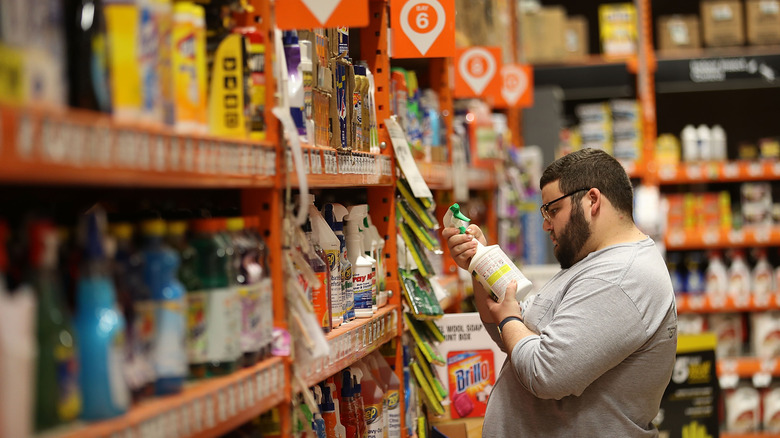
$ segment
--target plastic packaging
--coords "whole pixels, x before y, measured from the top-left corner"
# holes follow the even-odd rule
[[[343,322],[348,322],[355,319],[355,305],[353,283],[352,265],[347,256],[347,251],[346,240],[343,231],[343,219],[349,212],[342,204],[332,203],[326,204],[323,208],[323,216],[339,240],[340,244],[340,256],[342,287]]]
[[[205,97],[201,97],[199,70],[197,62],[200,46],[196,43],[195,36],[193,9],[194,5],[188,2],[177,2],[174,7],[172,30],[172,45],[173,49],[171,62],[174,93],[173,92],[174,122],[175,129],[180,132],[189,132],[203,130],[201,125],[199,116]]]
[[[142,231],[144,238],[144,279],[154,302],[155,329],[153,363],[156,376],[155,391],[158,395],[177,393],[181,391],[188,372],[186,345],[187,310],[184,286],[176,277],[180,263],[179,254],[164,241],[166,233],[166,223],[162,220],[150,220],[142,223]]]
[[[758,390],[745,384],[733,390],[726,391],[725,397],[726,419],[726,430],[732,433],[745,433],[754,432],[758,430],[760,422],[760,398]]]
[[[753,354],[757,357],[764,359],[770,359],[780,356],[780,312],[774,311],[767,311],[765,312],[754,312],[750,313],[750,331]]]
[[[775,290],[773,269],[767,258],[767,254],[765,249],[758,249],[756,252],[757,261],[751,273],[751,289],[752,293],[756,299],[767,299]]]
[[[356,317],[361,318],[370,318],[373,314],[373,302],[372,298],[373,284],[373,274],[375,271],[375,266],[370,259],[365,256],[362,245],[363,239],[360,233],[360,227],[367,214],[367,204],[363,204],[348,207],[349,214],[345,217],[346,225],[345,236],[347,248],[347,255],[352,266],[353,273],[354,309]]]
[[[288,75],[287,79],[290,110],[291,114],[299,135],[306,138],[306,126],[304,120],[304,109],[305,103],[301,61],[301,51],[298,38],[296,31],[285,31],[283,37],[283,41]]]
[[[249,135],[251,140],[264,140],[266,136],[265,109],[266,94],[265,77],[265,43],[263,35],[261,31],[254,27],[244,27],[235,30],[246,37],[248,44],[248,66],[250,71],[249,92],[249,97],[250,105],[248,113],[249,121]]]
[[[711,136],[712,158],[713,161],[725,161],[728,159],[727,146],[727,139],[725,131],[721,126],[716,124],[712,127],[710,132]]]
[[[516,298],[519,303],[533,287],[531,283],[500,248],[498,245],[484,246],[477,240],[478,247],[476,253],[472,258],[468,270],[489,292],[492,299],[497,302],[502,302],[507,288],[512,281],[517,281]],[[460,228],[461,233],[465,233],[470,219],[461,213],[459,204],[453,204],[448,210],[444,217],[443,222],[446,227]]]
[[[700,294],[705,292],[705,278],[704,274],[700,268],[700,256],[697,254],[692,254],[687,257],[686,264],[687,273],[686,280],[686,292],[690,294]]]
[[[716,354],[717,358],[734,357],[742,355],[743,329],[742,317],[739,313],[716,313],[708,316],[708,326],[709,330],[716,334],[717,338]]]
[[[83,401],[82,418],[88,420],[99,420],[115,417],[125,413],[130,403],[130,394],[122,373],[125,321],[123,315],[118,311],[114,286],[109,274],[108,262],[103,245],[104,216],[92,211],[86,218],[84,261],[80,277],[77,283],[77,292],[75,325],[79,338],[79,379]]]
[[[0,437],[25,437],[32,436],[32,424],[34,400],[35,346],[35,320],[36,302],[34,293],[31,288],[25,286],[12,293],[7,291],[3,273],[6,269],[5,263],[0,260],[0,385],[3,389],[0,393]],[[0,259],[4,259],[5,245],[4,231],[0,230]],[[0,223],[0,229],[4,226]]]
[[[208,125],[210,134],[236,138],[244,138],[248,135],[246,121],[246,105],[244,58],[245,46],[243,37],[238,34],[228,34],[219,44],[215,53],[210,76],[208,99]]]
[[[708,265],[705,272],[705,294],[709,296],[722,297],[727,294],[729,286],[728,273],[727,268],[722,259],[720,251],[710,251],[708,258]]]
[[[710,161],[713,155],[712,150],[711,134],[710,129],[707,125],[701,124],[697,129],[697,139],[699,154],[699,159],[702,161]]]
[[[255,308],[258,312],[256,316],[259,318],[256,329],[256,335],[257,348],[259,352],[258,360],[262,360],[272,355],[273,338],[273,284],[268,263],[268,249],[265,240],[259,231],[260,223],[259,217],[255,216],[244,217],[245,228],[244,231],[249,237],[250,242],[255,246],[257,253],[257,260],[261,269],[260,275],[258,301]]]
[[[325,333],[331,332],[332,326],[332,321],[330,295],[330,272],[327,261],[327,257],[324,251],[320,246],[312,230],[311,220],[307,220],[303,227],[303,229],[308,239],[308,243],[305,255],[318,280],[316,284],[312,287],[312,303],[314,310],[315,317]]]
[[[138,51],[139,11],[136,5],[132,3],[124,3],[106,2],[104,7],[109,48],[108,52],[111,75],[110,83],[111,91],[112,112],[114,117],[121,120],[136,121],[140,114],[142,101],[141,80],[141,74],[137,56]]]
[[[161,61],[162,42],[161,38],[163,22],[166,7],[170,10],[170,2],[163,2],[159,0],[137,0],[139,30],[138,31],[138,63],[139,69],[141,98],[140,117],[144,122],[162,123],[164,119],[163,96],[161,88],[162,81],[160,59]]]
[[[325,253],[327,263],[330,277],[329,282],[329,293],[331,320],[332,329],[342,325],[344,315],[341,273],[340,255],[341,249],[340,240],[314,205],[314,196],[310,194],[309,201],[309,218],[311,222],[313,237],[315,237]]]
[[[762,424],[762,428],[765,433],[776,433],[780,432],[780,385],[774,384],[762,393],[762,409],[763,413]]]
[[[696,128],[692,125],[686,125],[681,133],[681,137],[683,156],[683,162],[694,162],[699,159],[698,138]]]
[[[400,400],[401,392],[400,381],[395,373],[387,362],[379,352],[375,351],[370,355],[366,359],[369,366],[376,381],[380,383],[384,391],[385,405],[384,405],[387,412],[387,438],[401,438],[401,419]]]
[[[728,294],[734,298],[745,299],[749,298],[751,292],[750,287],[751,287],[750,280],[751,277],[750,270],[745,260],[745,253],[741,250],[734,250],[731,263],[728,270]]]

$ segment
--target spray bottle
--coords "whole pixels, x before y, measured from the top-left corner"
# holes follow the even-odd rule
[[[349,215],[345,217],[346,223],[346,236],[347,254],[350,262],[353,268],[353,284],[355,308],[355,316],[361,318],[369,318],[373,316],[372,303],[372,272],[375,268],[371,261],[364,255],[364,251],[362,245],[363,240],[360,234],[360,226],[367,214],[367,204],[361,204],[349,207]]]
[[[341,204],[333,203],[325,205],[323,215],[340,242],[340,254],[342,293],[343,322],[347,322],[355,319],[352,265],[347,256],[347,249],[345,237],[343,231],[343,219],[348,213],[347,209]]]
[[[373,378],[365,363],[360,361],[357,365],[358,382],[361,388],[361,394],[363,399],[366,425],[368,438],[382,438],[385,432],[384,428],[386,420],[385,416],[384,403],[385,398],[383,389],[377,380]]]
[[[309,218],[311,222],[313,235],[317,239],[325,254],[329,271],[330,279],[330,294],[331,316],[332,328],[336,328],[342,324],[344,315],[342,289],[340,255],[341,248],[339,239],[314,204],[314,196],[310,194],[309,201]]]
[[[355,406],[355,411],[358,420],[359,434],[358,436],[365,437],[367,436],[367,426],[365,414],[365,406],[362,394],[362,389],[361,380],[363,375],[362,371],[357,368],[349,368],[352,375],[352,383],[353,395]]]
[[[329,382],[323,386],[324,393],[323,398],[323,418],[326,423],[326,433],[329,438],[346,438],[346,429],[341,422],[339,402],[338,398],[334,396],[336,393],[336,388],[335,383]]]
[[[387,304],[388,296],[385,280],[386,276],[386,272],[383,253],[384,251],[384,240],[380,234],[376,226],[372,223],[370,214],[366,218],[372,242],[371,247],[373,249],[377,263],[377,273],[376,277],[377,281],[377,307],[382,307]]]
[[[352,385],[352,379],[351,374],[348,369],[343,370],[341,375],[342,379],[341,390],[341,400],[344,405],[340,414],[341,420],[349,437],[362,437],[358,419],[357,409],[354,396],[354,391]]]
[[[517,282],[516,297],[519,302],[532,289],[532,284],[514,264],[498,245],[484,246],[477,240],[477,250],[469,265],[468,270],[489,292],[492,299],[499,303],[503,301],[506,290],[512,280]],[[443,219],[444,226],[458,228],[461,233],[465,233],[470,219],[461,213],[459,205],[455,203],[449,208]]]
[[[375,313],[378,307],[378,281],[377,277],[378,271],[378,259],[379,255],[376,252],[376,244],[373,238],[372,231],[369,224],[369,215],[366,215],[363,219],[362,225],[360,229],[360,233],[362,238],[362,247],[364,252],[364,256],[372,263],[372,311]]]
[[[375,351],[365,359],[369,365],[377,382],[383,386],[385,403],[388,418],[387,435],[388,438],[401,438],[400,384],[398,377],[378,351]]]
[[[322,415],[322,400],[323,398],[322,389],[319,385],[315,385],[312,389],[314,394],[315,401],[319,408],[319,410],[313,411],[313,427],[316,437],[317,438],[327,438],[326,428],[326,424],[324,419]]]

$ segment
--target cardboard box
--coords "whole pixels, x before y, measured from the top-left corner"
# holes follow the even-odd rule
[[[736,46],[743,45],[745,41],[744,21],[742,3],[738,0],[718,0],[716,1],[702,1],[700,5],[703,35],[703,42],[705,46],[713,47]]]
[[[531,63],[558,61],[566,57],[564,34],[566,26],[566,13],[564,8],[559,6],[544,7],[532,12],[526,12],[521,15],[521,31],[522,51],[526,62]]]
[[[625,57],[633,55],[637,51],[638,27],[636,9],[633,3],[612,3],[599,5],[599,30],[602,54],[612,57]]]
[[[565,42],[565,49],[567,57],[572,58],[587,56],[589,53],[589,43],[588,24],[587,19],[583,16],[572,16],[567,18],[566,23],[564,40]]]
[[[701,48],[701,43],[699,19],[697,15],[674,15],[659,17],[657,22],[658,50],[668,52],[678,50]]]
[[[749,43],[754,45],[773,44],[780,44],[780,0],[749,0],[746,2],[747,34],[747,39]]]

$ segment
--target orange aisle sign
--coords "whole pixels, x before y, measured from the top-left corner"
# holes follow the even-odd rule
[[[501,47],[473,47],[465,49],[456,49],[454,98],[480,97],[487,97],[495,99],[499,96],[501,87],[500,75]]]
[[[286,30],[293,29],[306,29],[324,27],[365,27],[369,24],[368,0],[282,0],[275,2],[276,14],[276,26],[280,29]]]
[[[527,108],[533,106],[533,70],[531,66],[519,64],[504,64],[500,70],[501,84],[500,92],[498,97],[494,102],[494,106],[500,108]]]
[[[393,58],[451,57],[455,55],[455,0],[391,0],[391,28],[394,29],[393,36]]]

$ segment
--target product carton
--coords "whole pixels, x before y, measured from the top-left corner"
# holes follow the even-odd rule
[[[611,4],[601,4],[599,7],[599,29],[602,52],[605,55],[613,57],[623,57],[630,56],[636,53],[637,39],[637,16],[635,6],[631,3],[615,3]]]
[[[747,32],[747,39],[749,43],[755,45],[776,44],[780,43],[780,0],[747,0],[746,4]]]
[[[682,49],[695,49],[701,47],[701,43],[699,19],[697,15],[674,15],[659,17],[657,23],[658,47],[659,51],[667,52],[671,52]]]
[[[740,0],[718,0],[716,1],[702,1],[700,5],[704,45],[709,47],[738,46],[744,44],[745,40],[744,22],[742,4]]]
[[[559,6],[542,7],[535,11],[524,12],[521,16],[521,29],[522,51],[527,63],[552,62],[561,60],[566,56],[566,52],[564,36],[566,27],[566,13],[564,8]]]
[[[589,53],[589,43],[588,24],[587,19],[583,16],[572,16],[566,18],[565,39],[565,49],[567,57],[572,58],[587,56]]]

